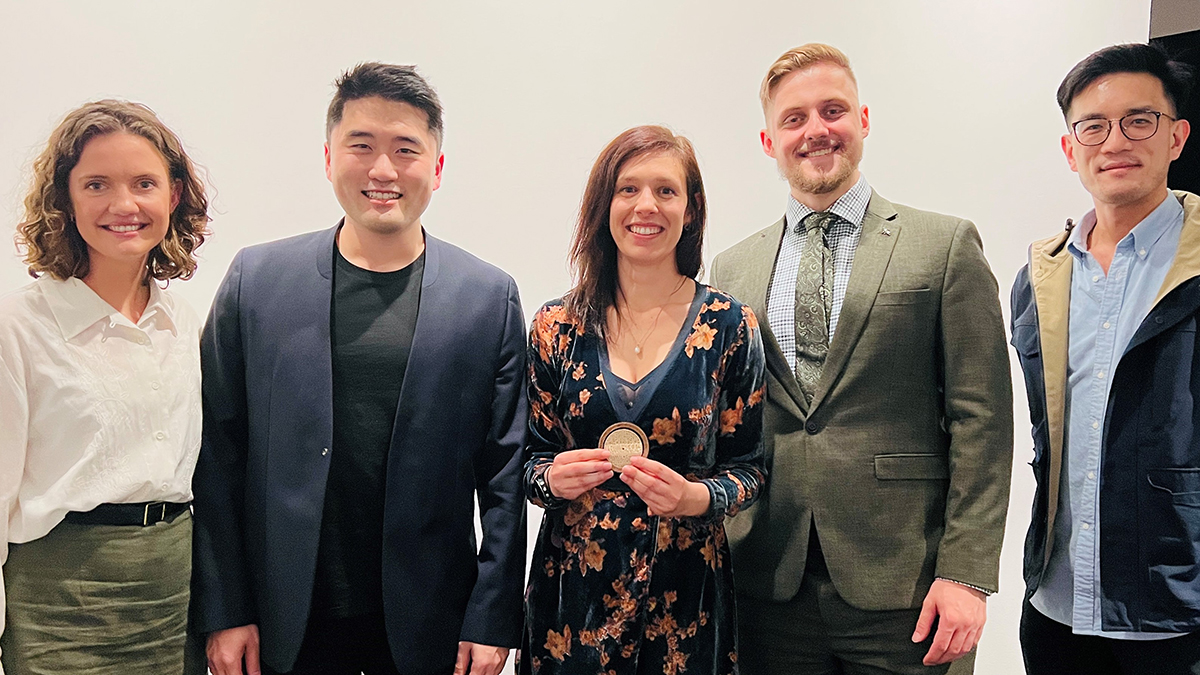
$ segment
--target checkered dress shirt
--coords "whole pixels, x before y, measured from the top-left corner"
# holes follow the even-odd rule
[[[791,369],[795,372],[797,361],[795,338],[795,301],[798,270],[805,241],[803,219],[814,211],[789,195],[785,226],[770,285],[767,306],[768,322]],[[832,307],[829,319],[829,333],[832,343],[851,270],[854,255],[861,236],[862,224],[872,191],[865,178],[861,175],[859,181],[832,205],[828,210],[844,219],[831,224],[826,236],[834,259],[834,273]]]

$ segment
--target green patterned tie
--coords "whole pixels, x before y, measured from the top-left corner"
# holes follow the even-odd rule
[[[833,257],[827,242],[826,234],[831,224],[839,220],[838,216],[825,212],[813,212],[802,220],[806,237],[797,277],[795,318],[796,376],[807,403],[811,403],[827,356],[829,343],[829,320],[832,310],[833,281],[834,277]]]

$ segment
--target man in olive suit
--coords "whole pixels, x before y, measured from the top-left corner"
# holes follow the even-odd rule
[[[986,596],[996,591],[1010,480],[1013,429],[1010,373],[996,282],[984,258],[978,233],[971,222],[892,204],[873,191],[858,169],[870,120],[845,55],[832,47],[813,43],[786,52],[771,68],[760,91],[767,124],[760,139],[791,187],[786,217],[719,255],[712,268],[713,284],[752,306],[762,323],[769,372],[764,444],[773,466],[766,496],[728,524],[737,584],[742,672],[751,675],[942,673],[975,647],[986,618]]]

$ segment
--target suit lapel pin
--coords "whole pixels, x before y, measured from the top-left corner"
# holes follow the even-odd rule
[[[891,236],[891,230],[887,228],[883,228],[882,233],[885,236]]]

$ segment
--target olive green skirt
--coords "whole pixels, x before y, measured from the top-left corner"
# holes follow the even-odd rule
[[[0,638],[0,662],[8,675],[108,675],[205,673],[203,650],[199,642],[191,643],[187,636],[187,612],[190,592],[192,520],[186,511],[173,520],[148,527],[60,524],[44,537],[24,544],[11,544],[3,572],[6,600],[6,627]]]

